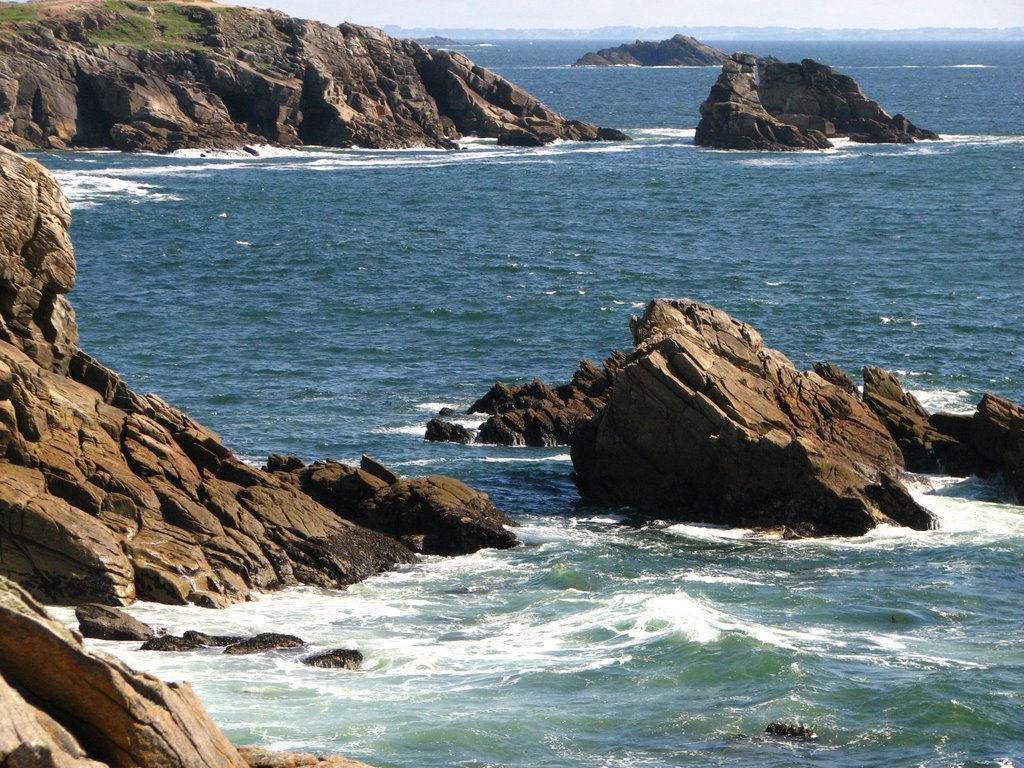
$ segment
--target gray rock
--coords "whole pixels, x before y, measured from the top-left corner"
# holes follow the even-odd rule
[[[276,633],[262,633],[255,636],[227,646],[224,650],[224,654],[237,655],[259,653],[274,650],[301,647],[306,643],[299,638],[291,635]]]
[[[345,649],[336,649],[301,659],[304,665],[322,668],[357,670],[361,669],[364,659],[363,655],[359,650]]]
[[[153,637],[155,633],[150,627],[126,613],[112,607],[94,604],[84,604],[76,608],[75,615],[79,623],[79,630],[84,637],[97,639],[123,641],[145,641]]]

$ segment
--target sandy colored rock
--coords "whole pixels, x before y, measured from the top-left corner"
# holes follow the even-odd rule
[[[789,528],[809,535],[859,535],[882,523],[927,528],[934,525],[932,515],[915,503],[897,479],[903,464],[899,449],[875,415],[852,394],[813,373],[799,372],[783,354],[765,347],[757,330],[713,307],[688,300],[659,299],[650,304],[642,318],[633,318],[635,349],[613,380],[608,406],[593,420],[577,428],[571,449],[578,487],[585,501],[606,506],[630,506],[661,517],[757,528]]]

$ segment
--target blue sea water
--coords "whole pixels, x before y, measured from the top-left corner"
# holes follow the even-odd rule
[[[715,69],[574,69],[565,65],[602,42],[504,42],[465,51],[566,114],[628,131],[631,144],[561,144],[527,151],[471,140],[464,151],[268,151],[264,157],[42,154],[71,198],[80,277],[73,295],[85,347],[142,391],[154,390],[218,432],[240,455],[257,462],[271,452],[353,460],[366,452],[408,474],[447,473],[488,491],[518,522],[522,548],[449,560],[433,558],[339,593],[297,589],[219,612],[140,604],[135,614],[175,631],[291,629],[319,647],[358,646],[369,660],[363,673],[310,670],[287,656],[227,659],[213,653],[145,654],[123,644],[99,643],[141,668],[193,683],[215,718],[237,743],[340,752],[380,766],[1019,766],[1024,764],[1024,509],[1005,503],[1005,488],[975,480],[916,477],[914,491],[943,521],[935,533],[881,529],[864,538],[781,543],[696,525],[633,525],[614,512],[577,507],[566,450],[425,444],[422,426],[442,405],[466,406],[497,380],[566,380],[582,357],[600,358],[629,344],[628,318],[654,296],[685,296],[713,303],[758,327],[767,341],[804,367],[826,358],[854,372],[866,363],[894,369],[929,408],[967,411],[986,390],[1024,402],[1024,215],[1024,44],[748,43],[747,49],[788,59],[817,58],[856,78],[871,98],[944,136],[944,141],[896,147],[843,144],[828,152],[778,155],[708,151],[692,145],[699,107],[717,74]],[[777,740],[761,733],[775,720],[809,722],[820,736],[814,743]]]

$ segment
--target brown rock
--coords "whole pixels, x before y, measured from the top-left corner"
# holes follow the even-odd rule
[[[107,606],[91,604],[77,606],[75,613],[76,618],[79,622],[79,630],[84,637],[99,639],[121,641],[145,641],[153,637],[154,633],[150,627],[124,612]]]
[[[473,435],[466,427],[438,418],[433,418],[426,425],[425,440],[436,442],[448,442],[462,444],[468,444],[473,442]]]
[[[987,474],[997,473],[1003,476],[1016,493],[1019,501],[1024,504],[1024,407],[987,392],[980,402],[974,418],[974,447],[981,459],[992,468]]]
[[[304,665],[322,668],[329,668],[353,670],[361,669],[364,658],[360,651],[351,649],[335,649],[301,659]]]
[[[333,755],[316,755],[304,753],[275,752],[259,748],[242,748],[237,751],[251,768],[372,768],[366,764]]]
[[[270,632],[272,633],[262,633],[225,647],[224,653],[230,655],[239,655],[265,652],[271,650],[301,647],[305,644],[300,638],[290,635]]]
[[[812,373],[800,373],[781,353],[765,348],[756,330],[715,308],[687,300],[658,299],[632,324],[636,348],[613,380],[608,406],[592,421],[579,427],[574,435],[572,453],[578,488],[586,501],[607,506],[632,506],[661,517],[760,528],[787,528],[817,534],[861,534],[881,523],[933,527],[933,516],[914,503],[896,477],[903,467],[899,449],[873,413],[852,394]]]
[[[200,642],[195,638],[183,637],[171,635],[161,635],[150,639],[143,643],[139,650],[162,652],[188,652],[203,647],[204,644]]]

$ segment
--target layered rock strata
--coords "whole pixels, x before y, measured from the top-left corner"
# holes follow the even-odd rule
[[[705,44],[690,36],[679,34],[662,41],[639,41],[588,53],[576,61],[573,66],[716,66],[724,64],[730,57],[726,52]]]
[[[156,396],[135,394],[115,374],[78,349],[74,316],[63,296],[73,285],[75,262],[67,232],[68,207],[51,175],[34,162],[0,149],[0,382],[0,571],[51,604],[125,604],[137,599],[215,607],[246,598],[251,592],[300,583],[339,588],[414,559],[413,550],[395,538],[344,519],[344,508],[329,509],[291,482],[244,464],[210,431]],[[457,536],[460,524],[471,530],[484,518],[489,531],[506,520],[497,511],[472,504],[468,490],[445,508],[444,525],[447,537]],[[379,503],[392,518],[405,497],[385,493]],[[418,500],[408,500],[418,512],[426,506]],[[461,539],[464,550],[474,538],[467,534]],[[430,534],[430,523],[423,523],[419,533]]]
[[[932,515],[914,502],[897,478],[903,467],[901,451],[872,411],[851,393],[812,372],[799,372],[783,354],[765,347],[757,330],[717,309],[693,301],[660,299],[649,304],[643,318],[633,320],[634,350],[614,379],[606,408],[594,419],[578,427],[572,438],[572,456],[578,488],[585,501],[607,506],[630,506],[661,517],[746,527],[790,529],[803,535],[859,535],[882,523],[925,529],[935,526]]]
[[[754,77],[755,56],[737,52],[724,64],[722,72],[700,109],[701,115],[695,138],[696,144],[722,149],[773,150],[821,149],[832,146],[828,138],[847,137],[853,141],[871,143],[912,143],[918,140],[938,140],[938,134],[917,127],[901,115],[890,116],[879,104],[867,98],[853,79],[810,59],[794,64],[769,59],[759,63],[760,81]]]
[[[725,64],[707,99],[700,107],[701,118],[695,133],[695,144],[722,149],[788,151],[804,149],[825,149],[832,146],[823,133],[813,129],[802,130],[771,115],[761,103],[755,76],[756,57],[750,53],[734,53]]]
[[[518,87],[456,52],[427,49],[414,42],[392,39],[380,30],[349,24],[332,27],[270,11],[221,6],[88,0],[74,5],[47,0],[32,6],[39,18],[33,23],[0,23],[0,143],[16,150],[108,147],[131,151],[167,151],[189,147],[234,148],[254,143],[379,148],[422,146],[452,148],[466,134],[498,139],[499,143],[534,146],[556,140],[618,140],[628,138],[619,132],[563,118]]]

